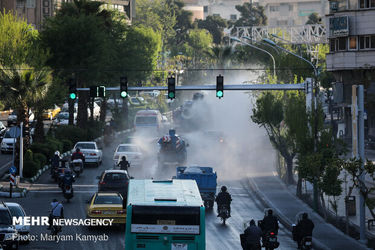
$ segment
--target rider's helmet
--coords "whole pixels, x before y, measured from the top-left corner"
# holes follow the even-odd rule
[[[307,213],[303,213],[302,215],[302,219],[307,219],[308,218],[308,214]]]
[[[76,151],[77,153],[80,152],[80,148],[76,148]]]
[[[57,199],[53,199],[53,202],[58,202],[58,200]]]
[[[174,130],[173,128],[169,130],[169,135],[171,136],[175,136],[176,133],[175,128]]]
[[[227,191],[227,187],[226,186],[222,186],[221,189],[222,192],[226,192]]]
[[[255,225],[255,221],[253,219],[250,221],[250,225]]]
[[[126,156],[122,156],[121,160],[122,158],[122,161],[126,161]]]
[[[273,215],[273,210],[271,209],[268,210],[268,215]]]
[[[60,156],[60,152],[58,150],[57,152],[56,150],[55,155],[59,157]]]

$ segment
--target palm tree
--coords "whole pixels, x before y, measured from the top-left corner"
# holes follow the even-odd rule
[[[214,46],[208,54],[208,55],[211,60],[213,64],[222,69],[223,69],[230,66],[231,60],[233,57],[234,51],[233,53],[233,48],[230,46]]]

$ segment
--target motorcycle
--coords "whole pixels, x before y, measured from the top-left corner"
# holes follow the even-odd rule
[[[276,233],[272,231],[267,231],[262,237],[263,246],[264,246],[266,250],[272,250],[278,248],[280,243],[277,240],[277,235]]]
[[[60,232],[62,231],[62,227],[63,226],[59,225],[52,224],[52,226],[48,229],[51,231],[51,235],[56,235]],[[57,217],[52,217],[55,218],[59,218]]]
[[[63,192],[64,196],[64,197],[67,201],[69,203],[71,198],[73,198],[73,189],[72,185],[65,185]]]
[[[304,250],[308,250],[312,249],[312,238],[311,236],[308,236],[304,237],[301,241],[301,249]]]
[[[75,173],[78,178],[79,176],[83,171],[83,161],[80,159],[74,159],[71,163],[72,166],[71,167],[74,172]]]
[[[229,214],[229,209],[227,205],[221,205],[219,208],[218,213],[219,211],[219,216],[221,219],[223,223],[224,226],[226,224],[226,220],[230,217]]]

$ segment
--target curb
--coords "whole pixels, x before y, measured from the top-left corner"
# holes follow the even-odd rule
[[[22,192],[12,192],[12,198],[19,198],[26,197],[27,190],[25,187]],[[0,197],[7,198],[9,198],[10,194],[10,192],[8,192],[0,191]]]
[[[292,231],[292,226],[293,222],[292,222],[275,206],[273,204],[269,199],[265,197],[251,177],[249,177],[248,180],[249,185],[252,190],[256,196],[261,202],[265,207],[269,207],[275,210],[282,225],[290,231]],[[315,238],[313,236],[313,241],[312,241],[314,250],[315,249],[322,250],[329,250],[330,248],[325,245]]]

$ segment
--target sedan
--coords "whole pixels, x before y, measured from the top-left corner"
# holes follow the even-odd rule
[[[130,176],[129,176],[127,171],[123,170],[105,170],[101,175],[96,178],[99,180],[98,185],[98,191],[103,191],[120,192],[123,197],[127,197],[127,193]]]
[[[91,198],[88,202],[89,204],[87,210],[87,218],[94,219],[113,219],[113,224],[126,224],[126,210],[123,198],[120,193],[114,192],[96,192]]]
[[[57,117],[54,122],[55,125],[68,125],[69,123],[69,112],[60,112],[57,116]],[[74,113],[74,124],[76,124],[76,119],[77,117],[76,113]]]
[[[142,164],[142,154],[137,145],[133,144],[121,144],[119,145],[118,145],[114,153],[113,159],[114,161],[114,166],[115,168],[120,160],[121,160],[122,156],[126,156],[127,160],[130,164],[132,166],[141,166]]]
[[[61,108],[56,105],[53,106],[55,107],[45,110],[43,114],[43,119],[48,120],[53,120],[56,116],[57,115],[58,115],[61,110]]]
[[[20,204],[12,202],[7,202],[5,203],[8,208],[10,212],[12,217],[25,217],[26,215],[25,211],[24,210]],[[20,235],[28,235],[30,231],[30,227],[29,225],[25,225],[20,224],[16,225],[13,225],[17,228],[16,229]]]
[[[97,167],[101,164],[102,160],[102,150],[98,148],[96,142],[91,141],[88,141],[84,142],[77,142],[74,147],[72,151],[73,152],[75,152],[78,147],[83,154],[84,154],[85,158],[85,163],[88,164],[95,164]]]

